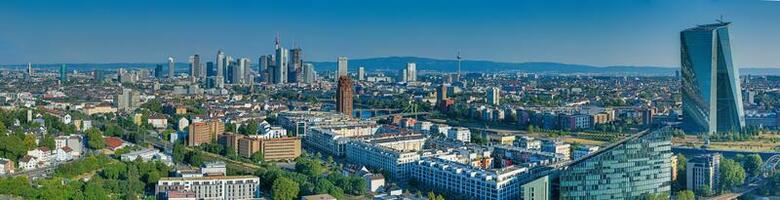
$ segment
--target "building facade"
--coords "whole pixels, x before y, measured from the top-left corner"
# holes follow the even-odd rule
[[[338,78],[337,98],[336,107],[337,111],[344,114],[351,117],[353,109],[353,84],[351,79],[347,76],[342,76]]]
[[[155,193],[159,196],[162,196],[171,191],[180,192],[194,193],[194,199],[222,199],[229,200],[252,199],[259,198],[259,186],[260,178],[253,176],[217,176],[213,177],[164,177],[159,180],[155,189]]]
[[[729,23],[722,23],[703,25],[684,30],[680,33],[681,47],[681,61],[682,85],[681,90],[683,105],[683,127],[686,132],[693,133],[706,133],[711,134],[717,132],[741,131],[745,124],[738,67],[733,65],[732,61],[729,34],[728,29]]]
[[[671,127],[666,127],[658,130],[647,130],[608,146],[597,152],[575,161],[562,168],[558,177],[559,181],[558,185],[559,197],[564,200],[573,199],[638,199],[647,194],[668,194],[671,190]]]

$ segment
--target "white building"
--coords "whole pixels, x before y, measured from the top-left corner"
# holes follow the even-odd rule
[[[537,151],[541,149],[541,141],[536,139],[532,137],[524,136],[519,136],[515,141],[515,146],[519,147],[526,150],[537,150]]]
[[[513,166],[500,169],[483,169],[459,163],[436,158],[424,158],[414,163],[410,175],[420,184],[433,188],[437,191],[461,195],[465,199],[500,200],[511,200],[520,199],[521,189],[520,185],[521,183],[519,176],[528,171],[528,168],[521,168]]]
[[[406,82],[415,82],[417,81],[416,64],[417,63],[407,63],[406,70]]]
[[[468,128],[460,127],[454,127],[449,129],[446,136],[449,139],[465,142],[470,142],[470,137],[471,133],[469,129]]]
[[[355,164],[367,166],[373,169],[382,169],[390,176],[389,178],[396,181],[403,181],[407,180],[409,171],[414,162],[420,159],[420,156],[416,150],[410,149],[406,151],[400,151],[389,147],[383,146],[378,143],[373,143],[361,141],[354,141],[346,144],[346,156],[348,161]]]
[[[146,162],[155,160],[160,161],[167,165],[172,166],[173,164],[171,156],[165,154],[154,148],[148,148],[144,149],[127,153],[121,155],[121,161],[132,161],[140,158],[142,160]]]
[[[164,177],[159,180],[155,189],[155,194],[160,195],[170,191],[183,192],[190,192],[195,194],[195,199],[223,199],[228,200],[251,199],[259,198],[259,184],[260,178],[253,176],[217,176],[213,177]]]
[[[566,159],[570,159],[571,155],[571,145],[560,141],[552,140],[543,140],[542,142],[541,151],[544,152],[552,153],[557,154],[561,156]]]
[[[182,132],[186,132],[189,125],[189,120],[185,119],[187,118],[181,117],[183,118],[180,118],[177,125],[178,125],[178,130]]]
[[[336,78],[338,79],[338,77],[343,76],[348,76],[348,58],[346,57],[338,57],[337,60],[338,69]]]
[[[492,105],[499,105],[500,103],[500,89],[497,87],[492,87],[488,90],[487,97],[487,102]]]

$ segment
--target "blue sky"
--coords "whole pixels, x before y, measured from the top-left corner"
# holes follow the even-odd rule
[[[305,60],[322,61],[335,60],[338,55],[359,58],[390,56],[414,56],[438,58],[453,58],[459,48],[465,59],[471,59],[515,62],[546,61],[595,65],[679,66],[679,31],[697,24],[711,23],[721,15],[732,23],[733,55],[737,66],[780,67],[780,2],[743,0],[735,1],[675,0],[567,1],[557,0],[535,1],[416,1],[408,0],[374,1],[319,0],[305,1],[158,1],[151,0],[103,1],[74,0],[70,1],[3,0],[0,4],[0,64],[82,62],[100,63],[113,62],[165,62],[168,55],[184,63],[187,56],[197,53],[211,61],[219,48],[234,57],[249,57],[255,62],[258,56],[272,52],[274,35],[279,32],[285,46],[291,46],[294,40],[303,48]]]

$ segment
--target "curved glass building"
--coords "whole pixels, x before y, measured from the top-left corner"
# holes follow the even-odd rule
[[[681,45],[681,62],[682,86],[681,90],[683,105],[683,129],[689,133],[707,133],[739,131],[745,126],[738,69],[732,63],[729,34],[728,29],[729,23],[722,22],[714,24],[702,25],[685,30],[680,33]]]
[[[561,169],[558,175],[558,184],[559,198],[563,200],[591,200],[624,199],[640,199],[646,195],[669,195],[671,188],[671,127],[665,127],[653,131],[647,130],[632,136],[589,155],[574,161]]]

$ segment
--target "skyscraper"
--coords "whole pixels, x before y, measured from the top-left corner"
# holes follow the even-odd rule
[[[197,79],[201,79],[206,77],[206,74],[200,61],[200,57],[197,53],[189,58],[190,64],[190,76],[191,76]]]
[[[159,64],[157,65],[156,66],[154,71],[155,77],[155,78],[159,79],[163,79],[164,77],[163,65]]]
[[[67,65],[63,64],[60,66],[59,73],[59,80],[62,82],[66,82],[68,79],[66,70],[66,66]]]
[[[416,72],[416,63],[407,63],[406,70],[407,75],[406,76],[406,82],[416,82],[417,73]]]
[[[347,76],[348,74],[348,58],[346,57],[338,57],[337,60],[338,70],[336,76],[338,78],[340,78],[342,76]]]
[[[346,75],[338,77],[337,99],[337,103],[336,105],[337,111],[346,115],[350,116],[352,115],[353,101],[353,85],[352,80],[347,76]]]
[[[274,67],[273,82],[274,84],[283,83],[287,83],[288,73],[288,65],[289,59],[288,57],[289,51],[281,46],[278,35],[275,41],[276,62]]]
[[[217,72],[216,68],[214,64],[215,63],[210,61],[206,63],[206,75],[207,77],[211,77],[216,76]]]
[[[684,30],[680,33],[681,45],[681,61],[683,114],[683,129],[690,133],[706,133],[711,134],[717,132],[740,131],[745,125],[738,69],[732,63],[728,26],[729,22],[721,22],[714,24],[702,25]]]
[[[396,82],[407,82],[408,80],[408,76],[407,69],[405,68],[403,68],[399,71],[398,76],[398,81]]]
[[[31,62],[28,62],[28,64],[27,73],[28,77],[32,77],[34,74],[34,70],[33,70]]]
[[[271,79],[269,75],[269,68],[271,68],[273,64],[273,60],[271,55],[263,55],[259,57],[258,68],[258,73],[260,77],[260,80],[266,82],[270,82]]]
[[[224,68],[226,67],[225,64],[225,56],[224,54],[220,49],[216,57],[216,76],[223,77],[224,77]]]
[[[358,70],[358,80],[361,81],[365,81],[365,68],[363,67],[359,67]]]
[[[307,63],[303,64],[303,82],[308,84],[312,83],[316,81],[316,72],[312,63]]]
[[[302,58],[302,49],[299,48],[295,48],[290,50],[291,58],[291,65],[288,66],[288,81],[291,82],[302,82],[303,77],[302,68],[303,63]]]
[[[558,175],[559,179],[558,189],[561,199],[640,199],[643,195],[652,194],[664,194],[669,195],[671,188],[671,134],[672,130],[669,126],[655,130],[647,130],[629,137],[589,155],[574,161],[563,167]]]
[[[492,87],[488,90],[487,97],[487,102],[492,105],[500,105],[500,88],[496,87]]]
[[[442,84],[438,87],[437,88],[437,105],[442,105],[443,101],[444,101],[448,98],[447,93],[447,85],[443,84]]]
[[[174,58],[172,57],[168,57],[168,78],[174,78],[175,72],[175,65]]]

